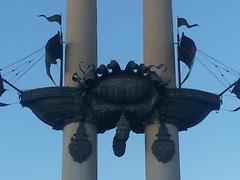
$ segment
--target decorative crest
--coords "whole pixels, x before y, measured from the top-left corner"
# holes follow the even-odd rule
[[[174,141],[170,139],[171,135],[168,132],[168,130],[165,124],[163,123],[161,123],[159,128],[158,133],[156,136],[157,138],[154,142],[152,146],[152,151],[155,156],[158,160],[159,161],[165,163],[169,162],[173,157],[175,153],[175,146]]]
[[[89,142],[88,137],[84,123],[80,122],[76,133],[75,133],[71,139],[71,144],[70,142],[68,149],[69,147],[69,152],[74,160],[75,161],[81,163],[87,160],[90,156],[92,152],[92,145],[90,141]]]

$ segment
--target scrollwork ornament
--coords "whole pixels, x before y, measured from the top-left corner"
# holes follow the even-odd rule
[[[86,130],[86,129],[83,122],[80,122],[76,132],[71,139],[71,143],[70,143],[68,148],[71,155],[74,161],[81,163],[82,163],[87,160],[90,156],[92,152],[92,145],[90,141],[88,140],[88,136]]]
[[[156,136],[157,138],[152,145],[152,152],[157,159],[159,161],[163,163],[168,163],[173,157],[175,153],[175,146],[174,141],[170,139],[170,135],[171,136],[168,132],[168,130],[165,124],[161,123],[160,127],[159,128],[158,133]]]

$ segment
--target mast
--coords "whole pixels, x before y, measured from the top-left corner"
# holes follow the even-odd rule
[[[60,87],[64,86],[63,85],[63,76],[64,72],[62,71],[64,71],[63,66],[64,68],[64,62],[62,57],[62,60],[60,62]],[[60,40],[62,44],[63,42],[63,34],[62,19],[62,12],[60,17],[61,17],[60,33]]]
[[[179,33],[178,24],[177,25],[177,60],[178,74],[178,87],[181,88],[181,82],[182,84],[181,79],[181,65],[179,57],[179,53],[178,50],[179,52],[180,41],[180,37]]]

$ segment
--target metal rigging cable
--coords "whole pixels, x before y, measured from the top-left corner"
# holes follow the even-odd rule
[[[196,60],[198,60],[198,61],[211,75],[222,85],[226,88],[229,87],[221,81],[208,67],[198,58],[196,56]]]
[[[221,70],[223,69],[221,68],[219,68],[219,66],[212,62],[207,59],[210,64],[211,62],[211,66],[212,64],[213,66],[220,75],[224,81],[228,84],[229,87],[230,83],[227,79],[224,74]],[[227,71],[225,69],[222,70]],[[205,56],[204,59],[206,59]],[[229,71],[226,72],[229,73]]]
[[[226,65],[221,62],[215,58],[214,58],[206,53],[199,49],[197,49],[197,51],[209,58],[218,63],[230,70],[235,73],[239,75],[240,75],[240,73]]]
[[[221,66],[220,66],[217,64],[213,62],[207,57],[203,54],[200,54],[203,58],[213,65],[214,67],[220,71],[219,69],[221,69],[230,74],[236,77],[239,77],[240,74],[234,71],[227,69],[225,64],[224,66],[226,67],[222,67],[224,65]]]
[[[33,65],[32,65],[24,72],[22,72],[24,73],[20,75],[13,83],[14,84],[15,83],[24,75],[33,67],[39,62],[40,62],[40,61],[45,55],[44,53],[38,60],[33,63]]]
[[[14,73],[11,77],[10,79],[9,77],[9,81],[11,81],[15,78],[21,73],[27,69],[31,64],[31,63],[35,64],[33,63],[39,60],[39,57],[43,56],[45,54],[43,53],[39,54],[38,54],[33,58],[29,61],[23,64],[17,68],[15,69],[18,71],[14,71]]]
[[[10,67],[28,58],[40,51],[44,49],[46,47],[44,46],[35,51],[20,59],[10,64],[5,66],[2,68],[0,68],[0,71],[2,71],[2,70]]]
[[[44,52],[40,51],[39,51],[34,57],[27,61],[22,63],[16,67],[14,67],[14,68],[7,71],[8,72],[3,72],[2,75],[6,77],[6,76],[11,75],[13,74],[11,73],[14,73],[19,74],[15,72],[19,71],[18,72],[22,70],[20,69],[23,69],[30,64],[35,60],[36,60],[37,57],[38,59],[39,55],[40,55]],[[8,67],[7,69],[9,69]]]

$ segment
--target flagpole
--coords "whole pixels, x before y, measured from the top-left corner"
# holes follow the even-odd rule
[[[179,53],[178,55],[179,51],[178,53],[180,44],[179,30],[178,27],[178,22],[177,23],[177,57],[178,71],[178,83],[180,90],[181,88],[181,69],[180,64]],[[177,22],[178,20],[178,18],[177,16]]]
[[[63,87],[63,63],[64,65],[63,59],[65,58],[62,58],[61,62],[60,60],[60,87]],[[60,37],[61,39],[60,40],[63,45],[63,35],[62,20],[62,14],[61,12],[61,17],[60,32]]]

